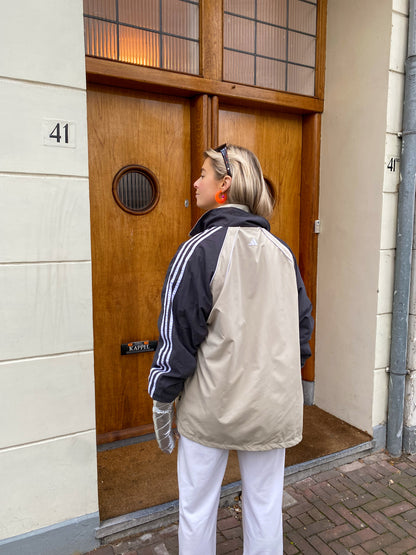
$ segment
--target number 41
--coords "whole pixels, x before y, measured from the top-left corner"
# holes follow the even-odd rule
[[[61,131],[61,124],[57,123],[54,128],[49,135],[49,138],[54,139],[56,139],[57,143],[60,143],[62,138]],[[67,144],[69,143],[69,125],[67,122],[66,124],[62,126],[64,131],[64,143]]]
[[[387,165],[387,169],[391,171],[391,172],[395,172],[396,170],[396,162],[399,162],[399,158],[391,157],[388,164]]]

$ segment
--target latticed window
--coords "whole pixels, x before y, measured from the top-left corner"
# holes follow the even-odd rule
[[[224,0],[224,57],[223,76],[224,80],[314,96],[317,0]]]
[[[317,25],[317,0],[223,0],[223,11],[215,15],[222,23],[223,43],[222,80],[305,95],[314,96],[315,87]],[[200,21],[200,0],[84,0],[85,42],[86,55],[196,75],[204,75],[204,68],[200,66],[201,55],[199,29],[204,29],[204,21]],[[210,56],[210,52],[205,52],[205,57]]]
[[[84,0],[85,51],[87,55],[141,65],[194,74],[199,74],[199,0]]]

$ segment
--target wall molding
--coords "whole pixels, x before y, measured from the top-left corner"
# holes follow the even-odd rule
[[[33,531],[22,535],[15,536],[11,538],[0,540],[0,555],[33,555],[38,553],[44,555],[67,555],[78,552],[83,553],[93,550],[99,546],[99,542],[95,537],[96,529],[100,526],[99,513],[97,512]]]

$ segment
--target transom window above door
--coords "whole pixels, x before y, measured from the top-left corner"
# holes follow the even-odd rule
[[[315,73],[317,14],[317,0],[224,0],[224,57],[223,76],[224,80],[312,96],[315,91]]]
[[[87,55],[140,65],[199,75],[199,0],[84,0],[84,15],[85,49]]]
[[[204,77],[204,60],[217,59],[222,66],[217,74],[224,81],[310,96],[315,96],[315,77],[317,65],[317,16],[319,0],[182,0],[84,0],[85,55]],[[204,36],[216,34],[207,41]]]

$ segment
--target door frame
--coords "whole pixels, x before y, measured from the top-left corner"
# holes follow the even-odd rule
[[[313,306],[313,315],[315,319],[316,302],[318,235],[315,231],[315,223],[319,218],[319,180],[321,125],[321,114],[323,103],[314,98],[309,100],[319,103],[319,111],[306,111],[304,97],[301,98],[301,105],[298,109],[262,101],[258,99],[252,100],[242,96],[238,104],[241,107],[253,107],[282,112],[298,113],[302,115],[302,143],[300,200],[299,265],[306,289]],[[211,95],[194,91],[191,101],[191,183],[198,179],[203,152],[208,148],[218,143],[218,116],[220,103],[236,104],[235,99],[223,94]],[[116,77],[120,63],[87,58],[87,84],[97,83],[139,90],[149,91],[147,84],[134,80],[134,87],[130,79]],[[311,339],[312,358],[308,359],[302,370],[302,379],[311,382],[315,380],[315,331]],[[195,204],[195,198],[191,194],[191,204],[192,222],[195,223],[202,213]],[[91,65],[95,66],[98,61],[102,69],[106,69],[108,73],[104,72],[98,78],[96,73],[88,71]],[[172,95],[171,85],[166,85],[164,92]],[[190,96],[183,89],[178,96]],[[162,87],[158,86],[156,92],[161,92]]]
[[[319,185],[321,117],[324,107],[325,62],[326,38],[327,0],[317,0],[317,29],[316,52],[315,96],[311,97],[222,81],[222,20],[215,15],[222,11],[222,0],[201,0],[201,19],[200,58],[201,76],[191,75],[86,56],[86,71],[87,83],[102,84],[191,98],[191,182],[198,178],[203,151],[217,144],[219,104],[233,105],[294,113],[302,115],[302,140],[299,247],[299,265],[307,291],[313,305],[313,318],[316,314],[317,260],[318,236],[315,230],[315,223],[319,218]],[[312,356],[302,370],[302,379],[313,383],[315,376],[315,330],[311,339]],[[192,197],[192,222],[196,221],[201,214]]]

